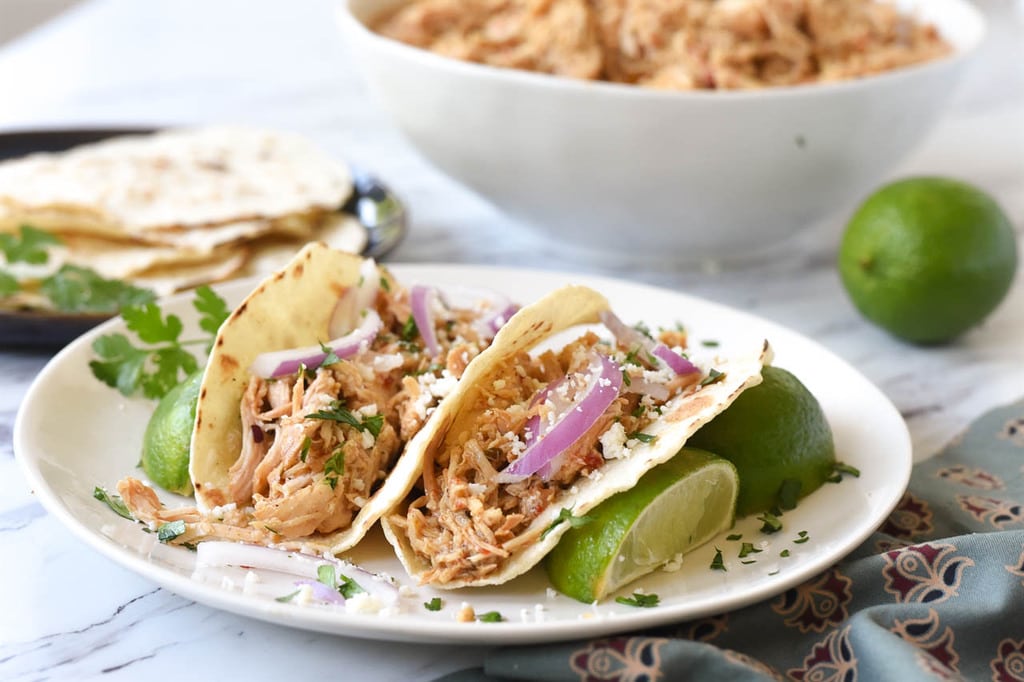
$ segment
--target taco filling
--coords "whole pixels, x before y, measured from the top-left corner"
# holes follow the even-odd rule
[[[372,522],[407,491],[399,491],[395,500],[376,499],[406,443],[420,431],[441,400],[451,391],[471,360],[485,348],[510,311],[503,300],[496,311],[497,298],[468,308],[449,304],[443,290],[422,286],[404,287],[370,261],[360,263],[357,284],[346,289],[331,316],[331,325],[348,331],[332,341],[306,340],[314,345],[256,354],[240,372],[234,365],[238,358],[223,349],[239,342],[234,332],[248,336],[249,330],[228,320],[222,329],[203,382],[193,443],[192,476],[199,507],[173,510],[162,508],[152,490],[134,479],[124,479],[117,488],[137,519],[158,524],[181,520],[187,525],[170,541],[181,544],[211,539],[238,540],[265,545],[320,546],[336,551],[355,543]],[[220,392],[231,395],[235,418],[230,420],[215,419],[224,399]],[[239,310],[253,307],[252,296]],[[311,305],[297,299],[293,306]]]
[[[762,356],[742,364],[711,357],[697,365],[687,357],[685,332],[665,330],[656,338],[625,325],[607,309],[599,314],[612,338],[606,340],[589,330],[559,349],[530,355],[525,348],[505,355],[458,407],[459,415],[437,448],[428,448],[423,457],[422,493],[402,512],[385,517],[385,528],[406,565],[423,582],[445,587],[500,583],[526,570],[556,543],[572,515],[578,516],[613,493],[631,486],[643,471],[671,457],[697,427],[727,405],[739,390],[758,382]]]

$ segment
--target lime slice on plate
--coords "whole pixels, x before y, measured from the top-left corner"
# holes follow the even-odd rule
[[[144,435],[141,462],[142,468],[153,482],[165,490],[187,496],[192,495],[193,489],[189,474],[190,442],[196,415],[197,402],[203,374],[199,371],[191,375],[172,389],[160,400],[149,421]]]
[[[582,602],[597,601],[626,584],[660,567],[709,540],[733,525],[739,482],[735,467],[728,461],[703,450],[683,448],[674,458],[646,473],[634,487],[607,500],[587,514],[592,520],[566,532],[546,560],[547,571],[554,588]]]

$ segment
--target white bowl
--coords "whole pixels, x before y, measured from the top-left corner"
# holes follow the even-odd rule
[[[985,31],[983,16],[965,0],[921,0],[897,3],[933,23],[956,50],[950,57],[854,81],[750,91],[706,92],[666,92],[619,84],[587,82],[454,60],[383,37],[366,28],[366,23],[405,0],[342,0],[338,16],[345,40],[361,65],[372,91],[415,147],[442,171],[486,197],[503,210],[559,240],[601,250],[637,250],[656,255],[728,257],[766,248],[862,197],[923,139],[942,113],[968,55],[981,41]]]

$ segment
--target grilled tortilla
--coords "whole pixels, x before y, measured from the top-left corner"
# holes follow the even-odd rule
[[[547,554],[570,526],[564,515],[581,516],[607,498],[634,485],[646,471],[674,456],[692,434],[726,407],[745,389],[760,382],[760,367],[770,359],[768,344],[759,344],[745,355],[713,359],[713,365],[684,376],[662,371],[662,388],[647,387],[648,394],[632,392],[657,374],[632,349],[615,346],[589,331],[544,353],[528,352],[577,325],[596,322],[609,305],[601,295],[583,287],[568,287],[520,311],[499,333],[492,344],[467,370],[458,388],[439,409],[428,435],[414,441],[406,453],[422,463],[418,496],[382,518],[384,532],[411,576],[438,588],[501,584],[529,570]],[[509,465],[518,459],[538,422],[531,417],[552,420],[546,394],[594,364],[597,353],[615,361],[614,368],[624,373],[623,383],[602,415],[557,456],[554,467],[507,483]],[[634,375],[630,386],[625,381],[626,373]]]

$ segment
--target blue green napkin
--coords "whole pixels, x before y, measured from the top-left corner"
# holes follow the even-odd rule
[[[867,680],[981,680],[1024,682],[1024,405],[1024,400],[986,413],[936,456],[915,466],[907,493],[884,524],[861,547],[831,569],[773,599],[736,611],[650,631],[597,640],[501,649],[489,655],[483,669],[464,670],[442,678],[446,682],[509,680],[652,682],[656,680],[801,680],[821,682]]]

